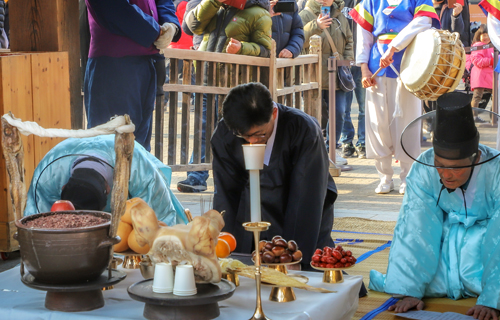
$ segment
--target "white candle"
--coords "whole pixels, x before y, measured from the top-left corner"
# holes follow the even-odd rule
[[[263,164],[266,144],[250,144],[248,145],[243,145],[243,149],[246,169],[249,170],[250,181],[250,202],[251,218],[251,222],[258,222],[262,221],[261,218],[260,186],[260,174],[259,170],[263,169]]]
[[[251,222],[258,222],[262,221],[261,216],[260,193],[260,179],[259,174],[260,174],[259,170],[249,170],[250,184],[250,204]]]

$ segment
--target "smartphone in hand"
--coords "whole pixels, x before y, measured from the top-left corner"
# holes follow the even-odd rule
[[[330,17],[330,6],[322,6],[321,9],[321,13],[323,17],[327,16]]]
[[[276,12],[294,12],[295,10],[295,1],[284,1],[282,0],[277,2],[273,9],[275,13]]]

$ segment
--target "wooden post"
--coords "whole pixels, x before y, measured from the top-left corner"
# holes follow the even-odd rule
[[[310,37],[309,47],[310,45],[310,54],[318,54],[318,67],[314,70],[313,75],[313,79],[310,80],[318,83],[318,90],[314,90],[312,94],[311,104],[315,108],[315,112],[310,114],[314,115],[321,125],[321,121],[322,111],[321,113],[322,105],[322,97],[321,93],[322,89],[322,54],[321,47],[322,49],[321,37],[318,35],[314,35]]]
[[[40,1],[36,0],[17,0],[9,2],[10,24],[10,44],[12,52],[19,51],[67,51],[69,56],[71,123],[73,129],[78,129],[83,128],[83,108],[81,92],[80,49],[79,24],[79,1],[53,0]]]
[[[271,93],[273,101],[277,101],[278,96],[277,93],[277,80],[276,59],[276,42],[272,39],[272,44],[269,62],[269,90]]]
[[[135,138],[133,133],[119,133],[117,132],[115,136],[115,151],[116,157],[114,170],[113,185],[111,196],[111,221],[109,231],[109,238],[115,238],[117,233],[119,223],[121,218],[125,212],[127,199],[129,192],[128,188],[130,177],[131,164],[133,155]],[[113,254],[114,250],[111,246],[108,270],[108,279],[110,279],[112,270]],[[127,125],[131,123],[130,117],[126,114],[125,117],[125,124]]]
[[[9,189],[11,197],[14,219],[14,221],[21,219],[26,205],[27,195],[26,193],[24,169],[24,149],[19,130],[15,127],[11,126],[4,118],[1,119],[2,129],[2,147],[6,163],[7,171],[9,175],[10,179]],[[12,117],[14,116],[10,113]]]

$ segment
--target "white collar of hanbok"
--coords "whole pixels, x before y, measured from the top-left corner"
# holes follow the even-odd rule
[[[269,164],[270,160],[274,143],[275,139],[276,132],[278,124],[279,114],[279,109],[276,103],[274,102],[273,101],[274,108],[277,108],[277,113],[272,134],[271,135],[267,142],[267,143],[264,156],[264,163],[267,167]]]

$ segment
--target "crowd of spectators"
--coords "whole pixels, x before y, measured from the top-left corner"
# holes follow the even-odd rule
[[[270,37],[276,42],[276,55],[280,58],[295,58],[301,53],[309,53],[309,40],[312,35],[319,35],[322,39],[322,120],[320,124],[324,134],[327,150],[330,144],[328,116],[329,92],[330,88],[327,64],[328,58],[332,56],[342,60],[355,60],[356,51],[366,53],[366,48],[357,48],[358,25],[350,13],[362,1],[358,0],[296,0],[293,12],[275,12],[273,9],[277,1],[257,0],[247,0],[242,10],[236,9],[230,0],[187,0],[184,17],[179,19],[183,26],[183,32],[189,35],[202,36],[201,41],[190,49],[269,57]],[[334,148],[341,149],[337,152],[336,163],[342,165],[347,164],[349,157],[367,158],[365,139],[365,103],[366,89],[362,82],[361,61],[351,67],[351,72],[356,85],[354,91],[346,92],[337,87],[335,94],[335,109],[336,115]],[[457,1],[449,7],[448,0],[429,0],[428,6],[435,9],[436,21],[440,20],[442,29],[458,33],[464,46],[470,46],[472,37],[468,1]],[[206,182],[209,172],[189,172],[186,180],[179,182],[178,189],[183,192],[197,192],[206,190]],[[351,105],[355,96],[358,107],[358,123],[356,132],[351,119]],[[392,180],[387,172],[387,188],[377,188],[376,193],[390,193]],[[205,146],[206,94],[204,100],[202,155]],[[400,192],[404,195],[405,183],[405,174],[412,162],[408,162],[403,171]],[[424,112],[433,111],[436,107],[434,102],[424,102]],[[259,19],[257,31],[251,28],[258,24],[251,24],[241,29],[241,24]],[[320,11],[326,6],[330,6],[330,13],[326,15]],[[391,159],[394,154],[393,147],[386,145]],[[379,169],[387,165],[378,164]]]
[[[173,32],[168,42],[169,48],[269,57],[272,38],[276,44],[276,57],[295,59],[300,53],[308,53],[310,36],[319,35],[322,41],[322,119],[320,125],[324,133],[326,149],[331,145],[338,150],[336,160],[339,165],[347,164],[347,158],[352,157],[366,158],[369,138],[365,136],[365,124],[373,121],[376,110],[372,111],[371,118],[365,119],[366,88],[374,85],[375,81],[369,86],[361,81],[367,75],[362,72],[363,59],[369,59],[371,49],[366,47],[366,25],[361,29],[355,16],[356,8],[370,1],[356,0],[297,0],[290,12],[275,12],[274,7],[278,1],[260,0],[163,0],[162,3],[168,3],[168,21],[163,9],[158,9],[159,22],[151,23],[144,15],[145,11],[138,15],[138,21],[146,21],[153,26],[153,32],[167,22],[171,23]],[[104,44],[91,46],[89,64],[84,63],[87,73],[84,83],[85,103],[90,127],[108,119],[113,111],[111,105],[118,105],[121,110],[124,103],[115,100],[118,95],[127,100],[128,112],[135,117],[134,121],[138,128],[138,141],[148,149],[150,145],[152,104],[149,93],[141,106],[130,106],[130,101],[138,98],[137,91],[129,90],[129,94],[105,94],[97,89],[97,80],[109,82],[110,66],[109,62],[118,63],[117,68],[123,70],[122,61],[136,58],[102,49]],[[435,18],[443,29],[459,33],[463,46],[470,46],[472,37],[468,0],[459,0],[449,7],[448,0],[421,1],[434,10]],[[356,87],[353,91],[342,91],[337,84],[335,91],[335,139],[330,144],[328,116],[330,87],[327,62],[332,55],[341,60],[356,60],[356,64],[350,68]],[[95,9],[90,6],[89,11],[94,34],[98,31],[133,38],[136,32],[121,28],[110,13],[102,14],[97,4]],[[167,43],[156,40],[148,50],[138,50],[147,55],[146,64],[152,63],[157,70],[153,79],[157,79],[156,97],[163,94],[162,88],[163,78],[170,82],[170,61],[166,56],[166,73],[163,58],[154,51]],[[198,192],[206,190],[208,171],[188,172],[188,177],[177,185],[181,192]],[[376,193],[386,193],[392,191],[392,169],[382,169],[390,165],[381,162],[375,167],[383,177]],[[368,158],[399,156],[396,146],[380,141],[380,148],[376,154],[368,151]],[[468,69],[476,80],[479,74],[491,71],[491,60],[487,70],[480,69],[485,65],[477,60],[479,53],[471,56]],[[475,106],[491,90],[491,86],[477,83],[473,79],[474,101]],[[207,95],[203,95],[202,142],[202,163],[204,160]],[[355,96],[358,107],[358,123],[356,132],[351,119],[351,105]],[[93,107],[97,102],[105,99],[110,111],[104,114],[102,109],[93,112]],[[404,172],[401,178],[400,193],[404,193],[404,176],[412,162],[404,165]],[[424,112],[435,110],[436,104],[424,102]],[[182,60],[178,60],[178,82],[182,74]],[[108,57],[96,56],[96,50],[103,50]],[[149,77],[152,69],[149,65],[140,70],[150,70],[142,79]],[[95,64],[106,59],[105,70]],[[0,0],[0,24],[1,22],[4,3]],[[322,11],[322,7],[331,7],[328,15]],[[395,51],[402,51],[409,43],[404,43]],[[429,22],[415,13],[416,20]],[[194,84],[194,69],[192,71],[190,84]],[[135,41],[144,42],[145,38],[141,35]],[[96,71],[103,72],[101,77],[95,77]],[[389,75],[393,71],[386,65],[386,69]],[[105,92],[110,92],[109,86],[98,86],[106,88]],[[130,84],[122,74],[120,78]],[[371,140],[381,134],[376,132]],[[170,96],[166,92],[165,101]],[[385,75],[383,70],[378,76]],[[123,81],[117,81],[123,87]]]

